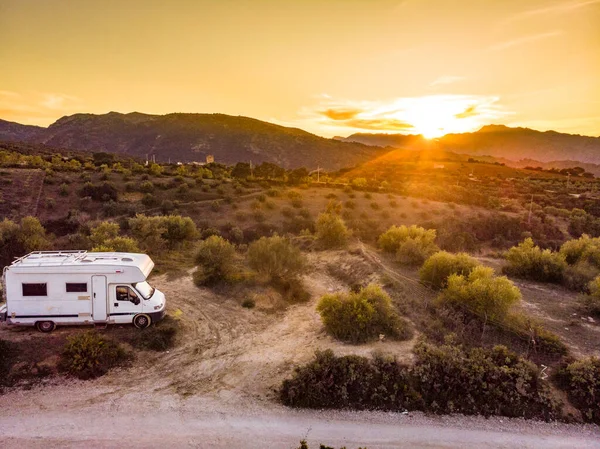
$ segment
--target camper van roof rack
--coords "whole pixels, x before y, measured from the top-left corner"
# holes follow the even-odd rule
[[[57,258],[62,258],[61,262],[69,261],[70,262],[78,261],[86,256],[87,252],[86,250],[65,250],[63,251],[35,251],[16,259],[12,263],[13,265],[22,262],[26,259],[45,260],[52,258],[56,258],[55,261],[58,262]]]

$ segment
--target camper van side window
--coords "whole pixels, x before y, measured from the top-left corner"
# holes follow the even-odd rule
[[[22,283],[22,296],[47,296],[47,283]]]
[[[116,289],[116,299],[119,301],[129,301],[133,302],[137,300],[138,299],[134,292],[128,287],[124,286],[117,286]]]
[[[66,283],[66,292],[87,292],[87,283]]]

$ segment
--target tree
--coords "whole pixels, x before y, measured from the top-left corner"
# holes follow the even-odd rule
[[[288,183],[294,185],[300,184],[302,182],[308,177],[309,173],[307,169],[303,167],[288,171],[287,177],[288,179]]]
[[[554,253],[548,249],[542,250],[536,246],[531,238],[527,238],[517,246],[510,249],[505,256],[509,266],[504,267],[504,272],[508,274],[538,281],[543,282],[561,282],[567,265],[564,254]]]
[[[264,162],[257,166],[255,170],[255,176],[261,178],[270,179],[274,179],[283,178],[285,174],[285,169],[282,168],[274,164],[268,162]]]
[[[17,239],[25,252],[45,250],[49,248],[50,243],[46,235],[45,229],[37,218],[29,216],[22,218],[20,223],[20,227],[17,233]]]
[[[231,175],[234,178],[241,179],[245,179],[251,176],[251,171],[250,164],[243,162],[238,162],[234,167],[232,170]]]

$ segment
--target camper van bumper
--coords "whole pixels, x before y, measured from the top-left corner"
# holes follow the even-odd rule
[[[5,304],[1,306],[0,307],[0,322],[5,322],[7,319],[7,305]]]
[[[147,314],[150,316],[152,324],[153,323],[155,323],[163,319],[166,313],[166,311],[164,307],[162,311],[161,311],[150,313]]]

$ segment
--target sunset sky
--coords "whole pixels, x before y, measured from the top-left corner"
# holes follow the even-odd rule
[[[64,115],[83,112],[135,111],[160,114],[172,112],[217,112],[254,117],[328,136],[365,132],[422,133],[428,137],[474,130],[485,124],[496,123],[600,136],[600,0],[250,0],[246,1],[156,0],[0,0],[0,119],[46,126]]]

